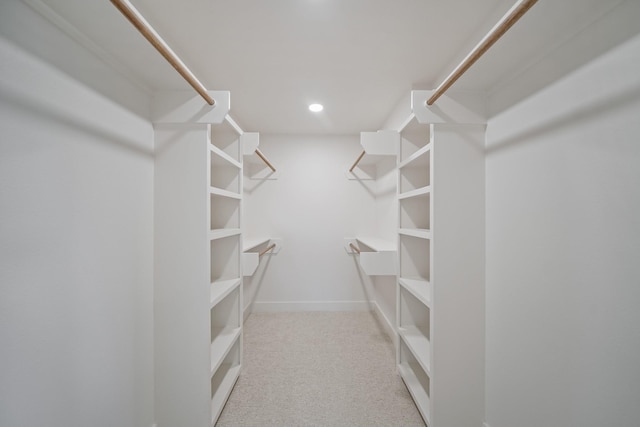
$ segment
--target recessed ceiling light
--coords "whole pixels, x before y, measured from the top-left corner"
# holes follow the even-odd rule
[[[309,110],[313,112],[319,112],[323,110],[323,105],[321,104],[315,103],[309,105]]]

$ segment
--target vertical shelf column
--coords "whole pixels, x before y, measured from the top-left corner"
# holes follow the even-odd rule
[[[399,223],[398,228],[399,250],[399,273],[397,291],[397,322],[399,338],[397,349],[398,370],[427,425],[480,425],[484,419],[484,131],[484,125],[439,124],[421,125],[413,119],[402,133],[399,168]]]
[[[210,317],[210,372],[211,426],[215,424],[239,376],[242,362],[242,327],[243,321],[242,310],[243,306],[242,265],[242,236],[241,227],[243,163],[240,137],[235,128],[226,123],[212,127],[210,135],[208,165],[209,208],[208,213],[209,223]]]
[[[399,271],[396,297],[397,303],[397,324],[399,339],[397,345],[397,356],[398,370],[426,423],[431,426],[432,405],[431,401],[432,383],[432,369],[431,364],[433,348],[432,343],[432,289],[431,285],[432,247],[431,219],[432,215],[431,191],[432,173],[432,154],[429,127],[418,123],[414,118],[408,123],[401,133],[400,150],[398,169],[398,243]]]
[[[229,91],[208,91],[216,102],[215,107],[204,106],[199,96],[190,92],[171,91],[156,93],[152,107],[155,149],[154,170],[154,295],[155,398],[156,420],[158,425],[202,426],[212,424],[217,416],[218,401],[226,399],[232,387],[225,387],[226,393],[218,393],[223,384],[234,383],[238,369],[241,359],[241,321],[236,314],[242,298],[239,256],[242,163],[233,137],[212,139],[212,129],[219,129],[229,111]]]

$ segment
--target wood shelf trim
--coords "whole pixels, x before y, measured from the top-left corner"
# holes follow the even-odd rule
[[[114,5],[170,64],[203,99],[211,106],[215,106],[215,101],[208,93],[206,88],[202,83],[175,53],[166,42],[146,20],[134,6],[127,0],[110,0]]]

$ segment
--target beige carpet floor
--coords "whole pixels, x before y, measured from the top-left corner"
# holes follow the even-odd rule
[[[244,336],[244,366],[240,377],[217,423],[218,427],[259,426],[333,426],[425,426],[395,367],[395,352],[392,344],[371,312],[304,312],[300,313],[253,313],[245,323]]]

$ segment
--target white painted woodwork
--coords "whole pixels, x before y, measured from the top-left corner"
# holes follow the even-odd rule
[[[397,250],[395,242],[388,241],[373,237],[355,237],[356,245],[360,251],[357,255],[359,264],[366,275],[373,276],[395,276],[397,272]],[[351,254],[353,251],[347,243]]]
[[[230,117],[226,115],[226,119],[220,126],[211,126],[208,162],[208,185],[212,188],[230,192],[227,197],[221,196],[210,191],[209,200],[209,263],[211,290],[218,295],[210,309],[210,394],[210,424],[215,424],[239,375],[242,362],[243,288],[242,281],[243,260],[242,247],[242,194],[243,164],[241,130]]]
[[[367,155],[373,156],[380,155],[395,156],[397,153],[397,144],[399,140],[399,133],[391,130],[381,130],[374,132],[360,132],[360,143]]]
[[[220,300],[216,286],[223,283],[211,280],[209,275],[208,204],[207,196],[210,125],[202,124],[189,125],[155,124],[154,135],[156,148],[155,171],[155,283],[154,288],[155,302],[154,313],[156,333],[155,340],[156,388],[156,422],[160,425],[209,425],[210,421],[210,322],[209,313],[212,303]],[[225,283],[225,291],[229,292],[229,284]]]
[[[378,166],[389,158],[395,158],[397,154],[399,138],[399,133],[392,130],[382,130],[375,132],[360,132],[360,143],[365,154],[358,162],[355,168],[351,171],[353,163],[346,168],[347,179],[356,180],[376,180],[379,174]],[[383,170],[379,175],[383,175],[387,172]]]
[[[276,180],[280,175],[280,170],[273,171],[257,154],[256,152],[259,148],[259,132],[245,132],[241,134],[240,139],[242,145],[244,160],[243,166],[245,173],[245,179],[261,181],[266,180]]]
[[[242,157],[237,132],[226,122],[220,125],[200,124],[155,124],[156,150],[156,227],[156,265],[159,269],[156,278],[156,321],[160,332],[156,339],[156,358],[162,369],[156,373],[157,421],[159,425],[213,425],[238,376],[242,349],[242,280],[241,249]],[[189,316],[185,315],[185,307],[189,307]]]
[[[255,155],[255,151],[259,148],[259,132],[244,132],[240,137],[240,141],[242,145],[243,155],[246,156],[251,156]]]
[[[244,252],[242,257],[243,267],[243,276],[253,276],[257,269],[260,262],[260,258],[258,252]]]
[[[399,371],[426,422],[431,426],[448,425],[478,425],[484,421],[484,266],[482,261],[484,257],[484,126],[464,124],[438,124],[422,125],[411,115],[401,135],[398,169],[398,231],[399,271],[397,291],[397,325],[399,338],[397,348]]]

